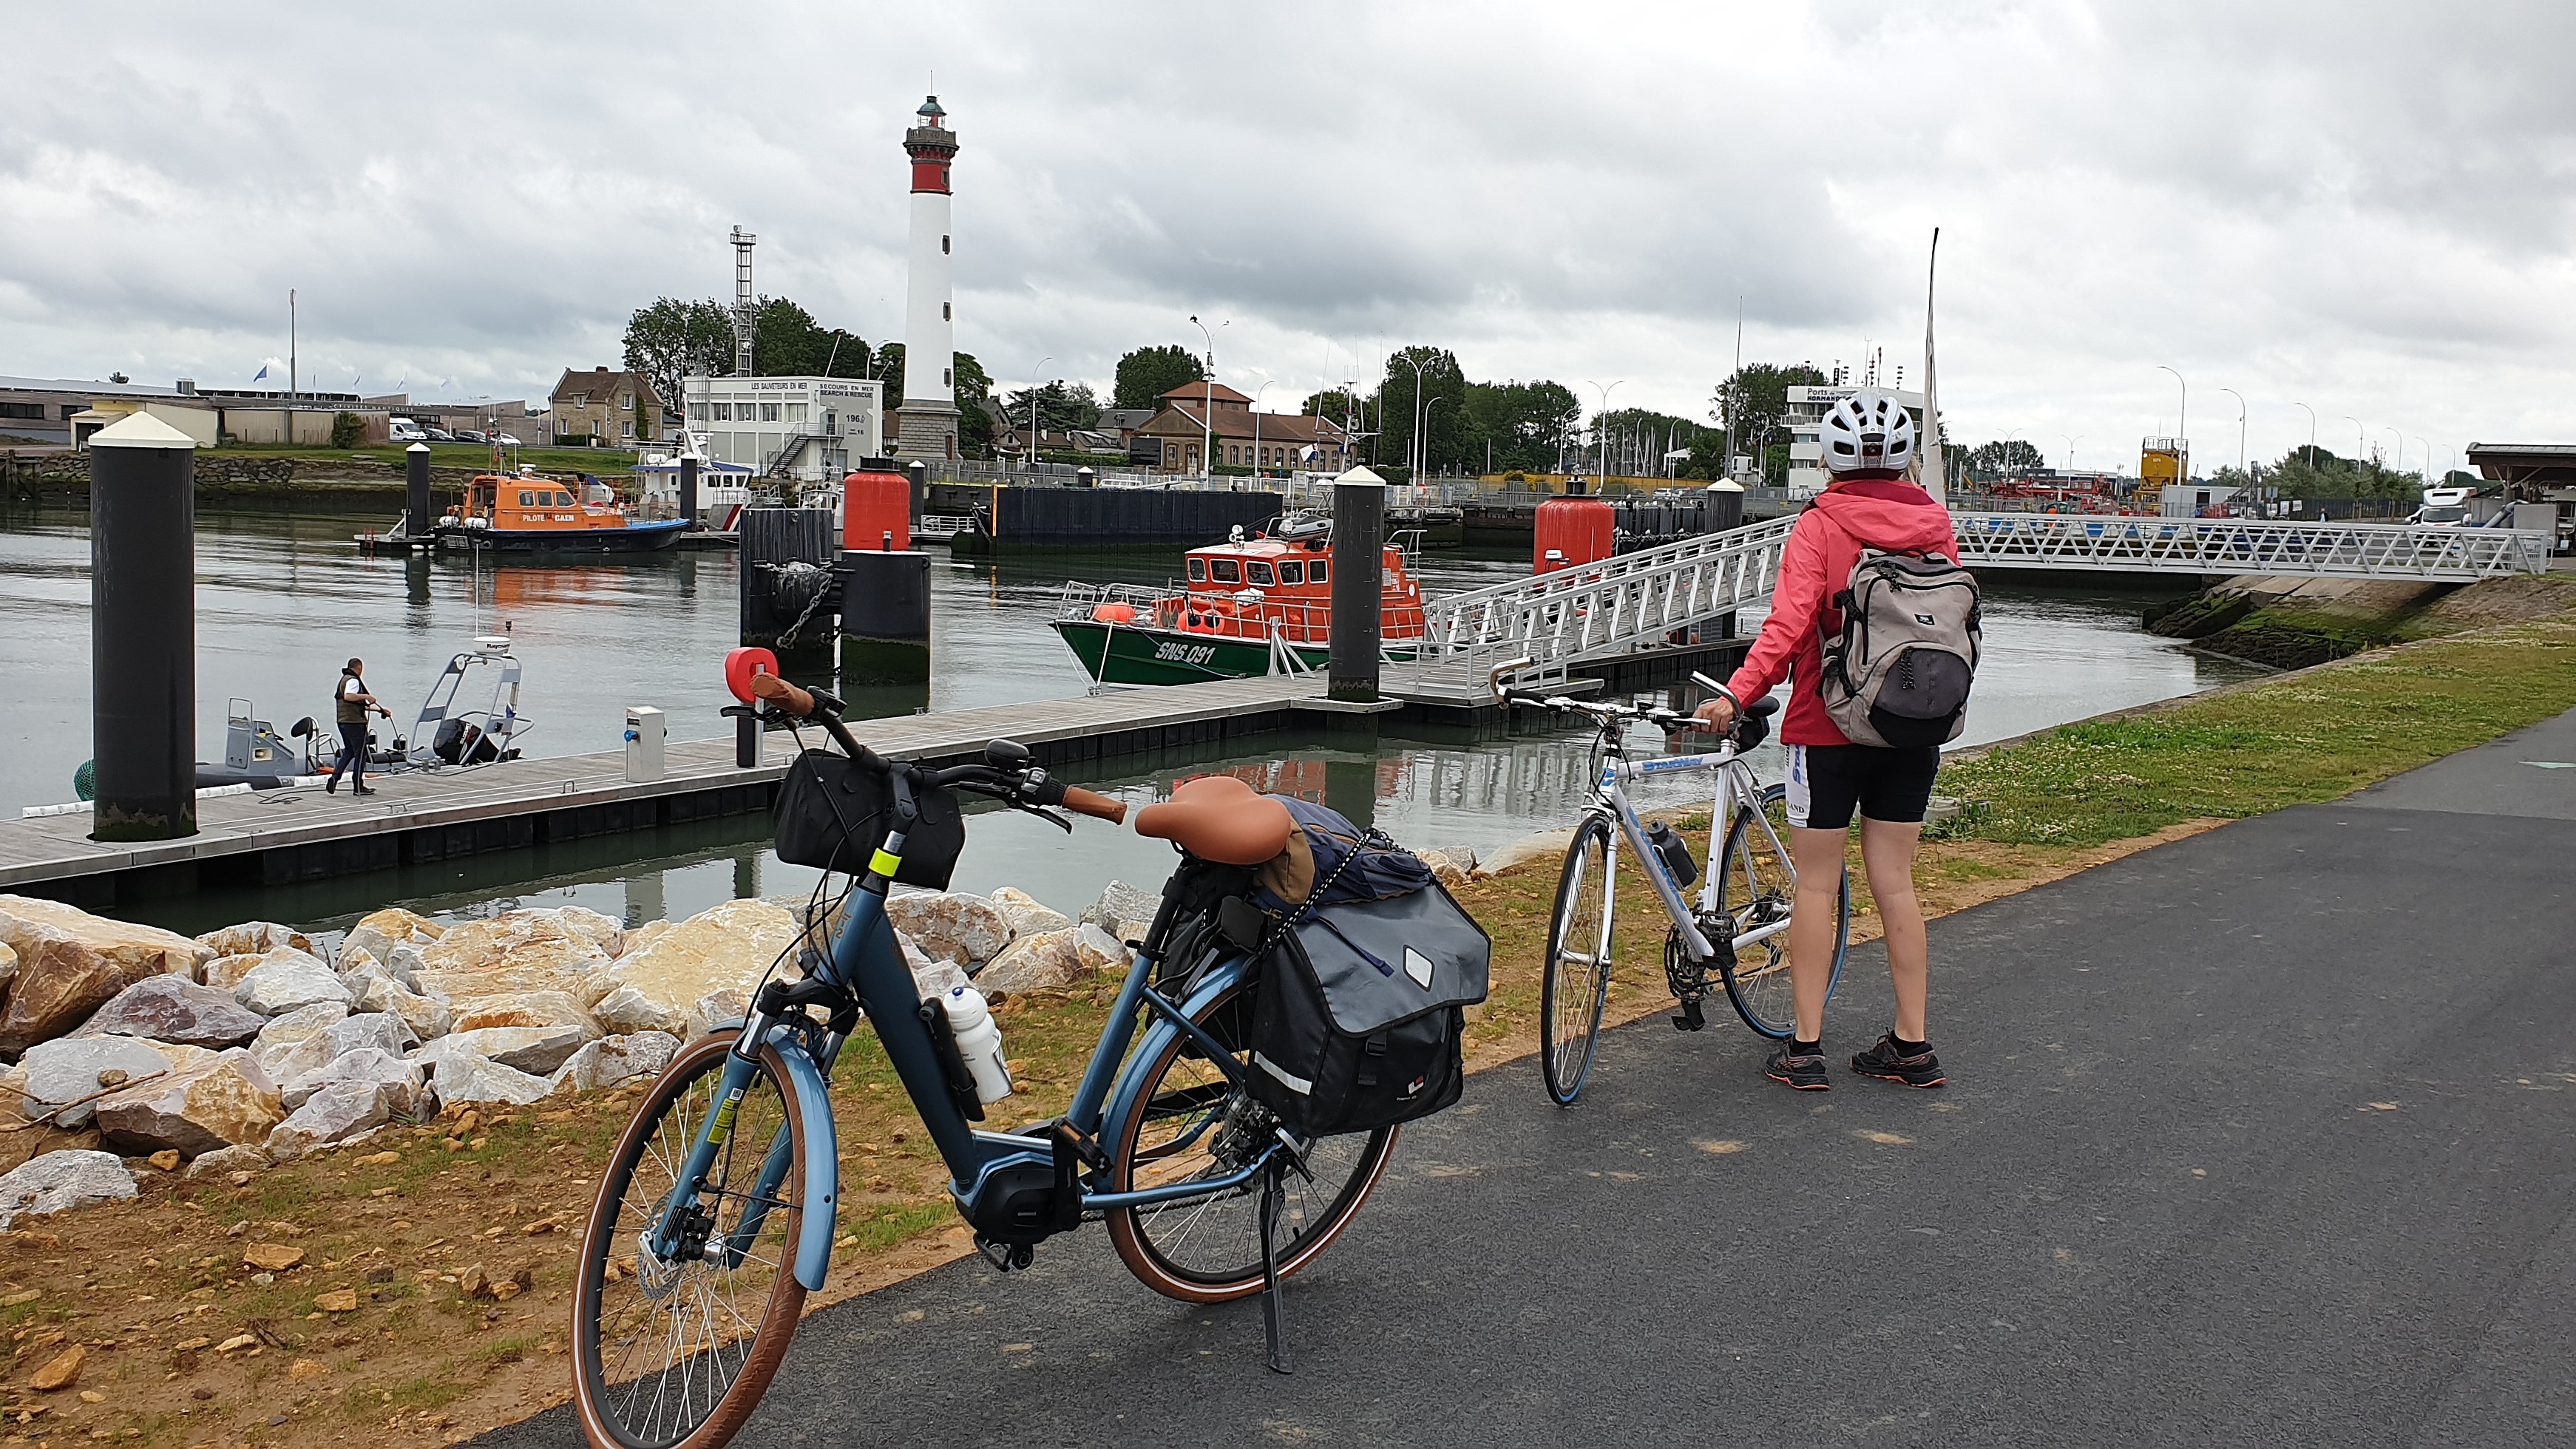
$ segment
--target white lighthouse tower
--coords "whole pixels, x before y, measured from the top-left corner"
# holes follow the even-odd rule
[[[904,145],[911,162],[911,228],[903,390],[895,452],[898,457],[956,460],[959,413],[954,400],[954,323],[950,275],[952,243],[950,166],[959,147],[955,134],[945,127],[943,110],[934,94],[918,109],[918,124],[906,132]]]

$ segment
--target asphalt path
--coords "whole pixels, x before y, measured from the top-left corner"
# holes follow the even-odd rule
[[[2242,822],[1933,923],[1935,1037],[1952,1085],[1920,1092],[1837,1074],[1830,1094],[1792,1094],[1758,1076],[1758,1041],[1737,1027],[1683,1037],[1655,1017],[1608,1035],[1592,1085],[1574,1110],[1547,1105],[1530,1062],[1475,1077],[1460,1108],[1408,1131],[1388,1179],[1343,1240],[1289,1290],[1295,1378],[1264,1372],[1257,1302],[1195,1310],[1144,1291],[1092,1230],[1042,1246],[1034,1270],[1005,1279],[969,1260],[814,1316],[741,1442],[760,1444],[2001,1444],[2576,1445],[2576,959],[2568,928],[2576,775],[2524,761],[2576,762],[2576,719],[2561,719],[2341,802]],[[1828,1026],[1838,1064],[1887,1020],[1883,958],[1857,951]],[[565,1445],[577,1436],[562,1410],[491,1435],[497,1445]]]

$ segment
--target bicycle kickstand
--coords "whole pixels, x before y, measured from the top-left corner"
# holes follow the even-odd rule
[[[1278,1215],[1282,1197],[1281,1182],[1284,1167],[1275,1161],[1264,1175],[1259,1211],[1263,1276],[1263,1309],[1268,1369],[1285,1376],[1295,1373],[1285,1344],[1282,1311],[1283,1287],[1278,1271],[1275,1240]]]

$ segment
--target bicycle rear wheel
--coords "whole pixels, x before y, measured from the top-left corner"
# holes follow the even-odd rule
[[[1613,917],[1612,878],[1614,863],[1610,823],[1594,814],[1578,825],[1564,857],[1544,960],[1540,1022],[1542,1036],[1541,1067],[1548,1095],[1559,1105],[1571,1105],[1582,1090],[1595,1057],[1611,961]]]
[[[1739,811],[1729,828],[1719,862],[1717,908],[1739,938],[1769,925],[1784,926],[1766,938],[1720,954],[1718,964],[1729,999],[1748,1026],[1769,1039],[1788,1039],[1794,1032],[1794,1002],[1786,928],[1795,894],[1795,869],[1788,853],[1784,786],[1773,784],[1763,790],[1761,815]],[[1832,972],[1826,991],[1828,1001],[1838,981],[1847,952],[1851,893],[1846,869],[1838,891]]]
[[[1192,1041],[1177,1037],[1138,1069],[1146,1073],[1142,1104],[1112,1148],[1111,1190],[1122,1192],[1230,1176],[1248,1166],[1272,1140],[1279,1118],[1228,1078]],[[1221,1303],[1258,1293],[1263,1287],[1259,1217],[1259,1177],[1251,1184],[1214,1195],[1104,1213],[1109,1234],[1120,1259],[1141,1282],[1167,1297],[1194,1303]],[[1362,1205],[1387,1166],[1399,1129],[1392,1127],[1300,1141],[1312,1178],[1290,1172],[1284,1179],[1277,1263],[1283,1277],[1297,1272],[1330,1245]],[[1194,1019],[1241,1062],[1249,1057],[1254,990],[1247,984],[1221,994]]]
[[[803,1215],[798,1198],[803,1175],[801,1112],[773,1047],[764,1048],[700,1194],[702,1218],[685,1234],[682,1253],[662,1260],[645,1245],[710,1114],[721,1107],[721,1080],[735,1036],[708,1035],[684,1049],[647,1092],[610,1161],[583,1240],[574,1307],[575,1407],[587,1439],[600,1449],[710,1449],[729,1440],[756,1406],[790,1344],[806,1294],[789,1269]]]

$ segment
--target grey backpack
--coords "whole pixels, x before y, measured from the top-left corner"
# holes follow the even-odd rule
[[[1852,569],[1846,589],[1832,599],[1843,618],[1840,636],[1824,635],[1819,696],[1828,714],[1852,743],[1886,747],[1918,747],[1942,744],[1960,735],[1981,645],[1980,594],[1973,576],[1956,562],[1938,555],[1914,555],[1865,549]]]

